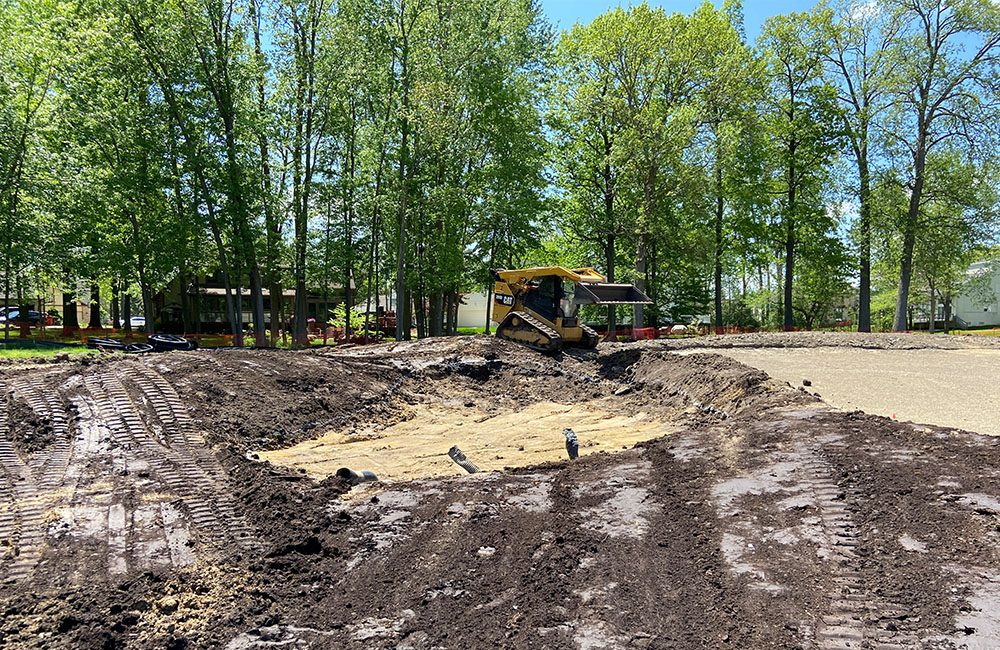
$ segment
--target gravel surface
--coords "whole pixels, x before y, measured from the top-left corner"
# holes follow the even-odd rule
[[[762,371],[797,388],[809,382],[807,390],[822,397],[823,401],[839,409],[856,410],[902,420],[962,429],[990,435],[1000,435],[1000,382],[996,381],[1000,360],[1000,349],[967,349],[961,350],[919,349],[883,350],[824,347],[820,348],[737,348],[712,350]]]
[[[769,332],[765,333],[697,337],[684,339],[667,339],[643,342],[638,345],[660,349],[688,349],[695,348],[714,349],[737,348],[789,348],[842,347],[873,349],[943,349],[947,350],[975,348],[1000,349],[1000,337],[993,337],[977,335],[934,335],[907,333],[809,332],[790,332],[784,333]]]
[[[854,410],[912,422],[964,429],[990,435],[1000,435],[1000,384],[995,379],[1000,362],[1000,340],[992,337],[909,334],[875,334],[798,332],[754,334],[662,341],[657,341],[658,346],[683,353],[710,352],[721,354],[758,369],[795,388],[803,387],[838,409]]]

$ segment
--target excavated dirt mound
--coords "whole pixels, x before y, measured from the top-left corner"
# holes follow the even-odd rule
[[[0,381],[7,407],[0,410],[0,647],[9,648],[670,648],[991,648],[1000,645],[1000,453],[995,438],[832,410],[803,390],[794,390],[727,358],[709,354],[676,355],[656,345],[619,346],[551,358],[490,338],[472,336],[328,352],[202,351],[4,371]],[[628,448],[480,474],[350,485],[311,466],[287,468],[252,456],[332,436],[344,445],[369,444],[374,434],[470,411],[477,417],[448,425],[450,439],[474,438],[477,418],[529,429],[562,445],[562,420],[532,416],[541,405],[558,412],[606,414],[636,427],[669,425],[666,434]],[[52,432],[25,446],[15,433],[21,420],[43,421]],[[425,463],[436,464],[446,452],[434,443]],[[474,460],[488,448],[460,442]]]

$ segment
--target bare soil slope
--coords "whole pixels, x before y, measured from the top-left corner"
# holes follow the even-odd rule
[[[654,345],[623,346],[550,358],[492,339],[480,337],[436,340],[327,353],[244,351],[193,352],[6,371],[0,378],[7,405],[0,409],[0,608],[0,646],[7,648],[740,648],[933,648],[998,646],[1000,452],[994,439],[953,430],[923,429],[858,412],[839,412],[744,365],[713,354],[674,355]],[[457,401],[488,414],[516,413],[540,402],[575,405],[626,416],[642,413],[673,425],[675,432],[623,451],[461,477],[372,484],[358,488],[247,458],[253,450],[283,448],[333,432],[344,435],[397,425],[418,411]]]

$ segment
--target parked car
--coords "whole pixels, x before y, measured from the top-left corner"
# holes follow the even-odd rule
[[[129,320],[132,330],[140,330],[145,329],[145,320],[144,316],[131,316]],[[120,328],[124,328],[124,320],[119,320],[118,325]]]
[[[4,322],[8,320],[12,322],[18,322],[24,320],[20,315],[20,310],[12,308],[0,315],[0,322]],[[27,320],[30,325],[38,325],[41,320],[41,314],[38,312],[30,309],[27,313]]]

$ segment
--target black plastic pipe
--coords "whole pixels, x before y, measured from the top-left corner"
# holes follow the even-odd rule
[[[471,474],[480,472],[480,470],[475,464],[468,460],[465,454],[456,445],[451,448],[448,453],[449,457],[457,464]]]
[[[356,485],[365,482],[372,482],[378,480],[377,476],[371,471],[367,470],[362,470],[356,471],[345,467],[337,470],[336,475],[337,477],[345,479],[352,485]]]
[[[566,439],[566,449],[570,459],[578,459],[578,448],[579,448],[577,435],[575,433],[571,428],[564,428],[563,433]]]

